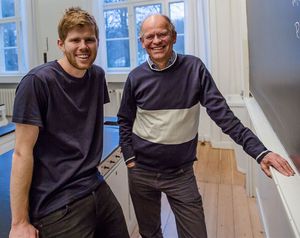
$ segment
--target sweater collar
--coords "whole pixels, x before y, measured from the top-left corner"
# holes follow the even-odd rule
[[[167,69],[172,66],[175,62],[177,58],[177,54],[174,50],[170,58],[169,59],[166,67],[162,69],[158,69],[160,68],[153,62],[149,56],[148,55],[147,61],[150,68],[155,71],[162,71]]]

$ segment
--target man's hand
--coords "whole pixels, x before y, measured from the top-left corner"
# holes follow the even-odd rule
[[[38,230],[33,226],[29,223],[28,222],[24,222],[16,225],[12,225],[9,236],[9,238],[37,238],[39,237]]]
[[[127,164],[127,168],[133,168],[135,166],[135,162],[129,162],[131,163]]]
[[[282,174],[286,176],[291,176],[295,174],[295,173],[289,163],[282,157],[280,155],[273,152],[270,152],[263,158],[260,164],[261,168],[266,175],[271,178],[272,177],[270,169],[270,166],[274,168]]]

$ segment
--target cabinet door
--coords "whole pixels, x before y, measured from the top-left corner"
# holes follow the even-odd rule
[[[113,170],[105,179],[107,183],[118,200],[122,208],[126,221],[129,233],[131,234],[133,231],[136,225],[136,220],[132,204],[130,197],[128,185],[127,169],[125,164],[123,160],[122,160],[117,164],[119,165],[114,166]]]
[[[120,162],[119,164],[114,167],[112,172],[110,173],[106,179],[107,184],[109,185],[112,191],[118,200],[123,210],[124,215],[126,220],[128,219],[129,210],[128,212],[129,204],[128,198],[129,192],[128,187],[127,172],[126,168],[123,162]]]

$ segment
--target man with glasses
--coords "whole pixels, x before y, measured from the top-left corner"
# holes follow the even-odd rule
[[[149,56],[146,62],[139,66],[130,73],[126,82],[120,108],[118,114],[118,120],[120,127],[120,142],[128,170],[130,192],[138,222],[140,234],[145,238],[162,237],[160,216],[161,202],[161,192],[165,193],[175,216],[177,229],[179,237],[205,238],[207,235],[201,197],[198,190],[193,170],[193,163],[196,159],[196,150],[198,139],[198,127],[200,108],[200,104],[206,107],[208,113],[218,126],[237,143],[251,156],[256,159],[267,176],[272,176],[268,167],[272,166],[287,177],[295,174],[285,159],[267,149],[258,138],[235,117],[217,88],[210,74],[200,59],[193,56],[176,54],[172,49],[176,41],[176,31],[169,18],[163,15],[156,14],[146,18],[141,26],[140,39]]]

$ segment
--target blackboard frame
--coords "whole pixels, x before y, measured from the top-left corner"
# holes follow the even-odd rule
[[[300,0],[292,0],[288,1],[276,0],[247,0],[247,21],[248,31],[249,53],[250,91],[262,109],[270,123],[298,170],[300,173]]]

